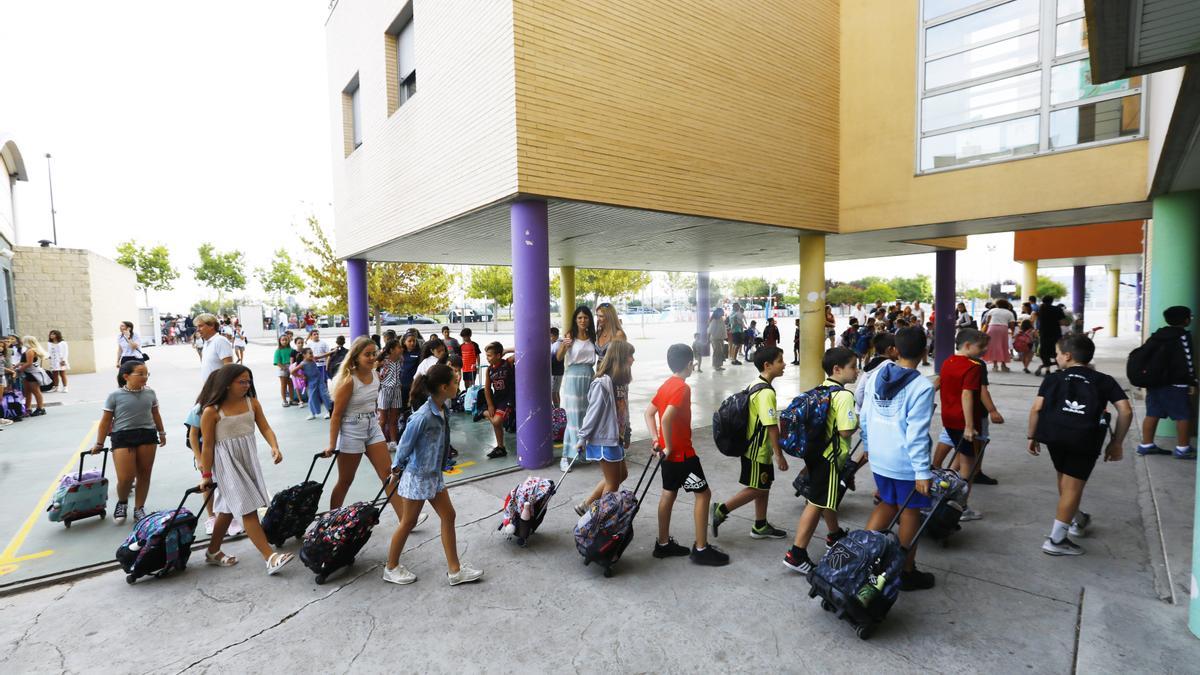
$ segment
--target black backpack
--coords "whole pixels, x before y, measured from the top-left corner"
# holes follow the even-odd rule
[[[1103,440],[1104,422],[1104,413],[1107,402],[1102,398],[1096,385],[1089,379],[1078,373],[1061,371],[1050,376],[1050,387],[1044,398],[1035,433],[1035,440],[1045,444],[1067,444],[1076,446],[1093,444],[1097,439]]]
[[[1145,388],[1167,385],[1171,383],[1171,369],[1170,364],[1171,356],[1169,345],[1164,341],[1152,338],[1130,352],[1128,357],[1126,367],[1127,378],[1133,386]]]
[[[760,382],[725,399],[712,417],[712,428],[714,441],[718,449],[724,456],[739,457],[745,454],[749,448],[748,435],[750,398],[756,393],[771,386]]]

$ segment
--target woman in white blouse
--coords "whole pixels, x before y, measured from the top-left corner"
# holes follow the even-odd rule
[[[565,367],[562,385],[561,400],[567,418],[563,443],[563,455],[560,461],[560,471],[567,472],[577,454],[578,433],[587,407],[587,394],[594,375],[594,366],[597,361],[596,330],[593,314],[587,306],[581,306],[575,310],[570,327],[558,350],[558,358],[563,361]]]
[[[128,321],[125,321],[120,324],[119,329],[120,333],[118,337],[117,362],[115,366],[119,368],[123,363],[132,360],[145,360],[144,356],[140,348],[141,339],[139,335],[134,332],[134,324]]]
[[[47,368],[50,372],[54,386],[53,392],[68,393],[68,383],[67,372],[69,368],[69,351],[68,346],[59,330],[54,329],[49,331],[48,338],[48,351]]]

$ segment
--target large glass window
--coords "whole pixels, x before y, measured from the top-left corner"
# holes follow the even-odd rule
[[[922,0],[922,61],[919,118],[919,171],[930,171],[981,162],[1023,157],[1093,143],[1113,142],[1142,136],[1142,77],[1096,85],[1092,84],[1083,0]]]

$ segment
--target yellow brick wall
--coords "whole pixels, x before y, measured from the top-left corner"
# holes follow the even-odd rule
[[[841,155],[840,230],[850,232],[1142,201],[1146,196],[1147,143],[1143,140],[925,175],[915,176],[917,81],[918,17],[916,0],[843,0],[841,12]]]
[[[516,70],[518,181],[522,193],[830,231],[837,225],[838,156],[838,3],[833,0],[758,0],[754,2],[706,0],[607,0],[601,3],[566,0],[513,0]]]

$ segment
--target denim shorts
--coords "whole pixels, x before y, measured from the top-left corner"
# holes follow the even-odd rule
[[[346,454],[363,454],[369,445],[386,443],[386,441],[376,415],[372,414],[348,414],[343,417],[339,431],[336,450]]]
[[[1168,385],[1148,389],[1146,399],[1146,416],[1161,419],[1168,419],[1177,421],[1190,419],[1191,413],[1190,397],[1187,387]]]
[[[623,448],[619,445],[611,446],[600,446],[588,444],[585,448],[585,459],[589,461],[596,461],[619,462],[625,460],[625,453]]]
[[[887,504],[898,507],[905,504],[905,500],[909,498],[909,494],[915,489],[915,481],[895,479],[876,474],[874,478],[878,489],[881,502]],[[908,502],[907,508],[922,509],[932,507],[932,501],[928,496],[915,493]]]

